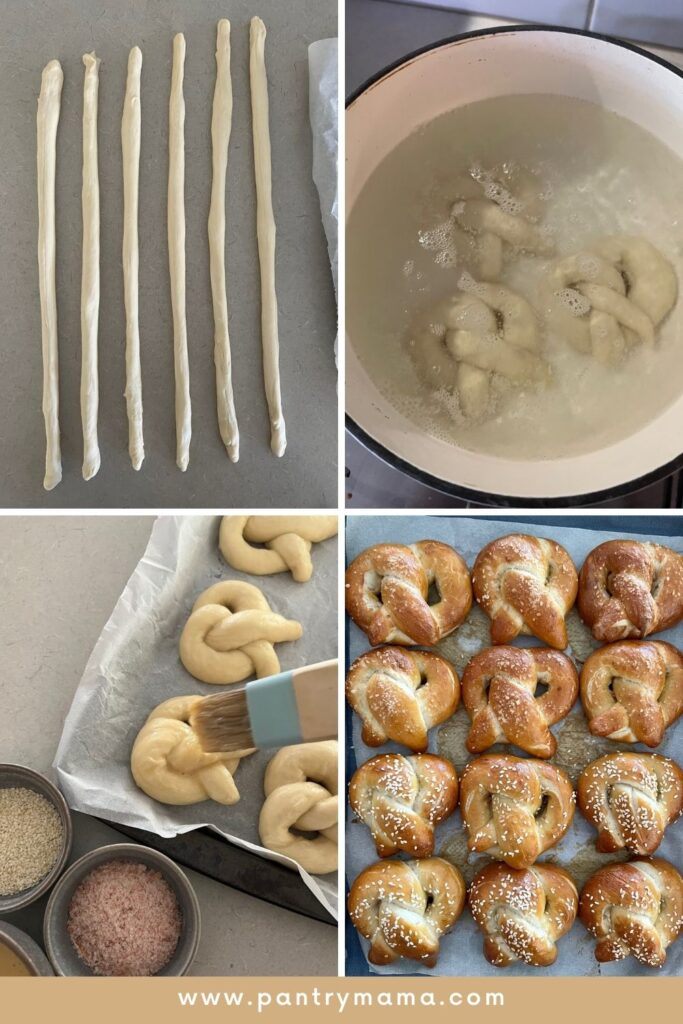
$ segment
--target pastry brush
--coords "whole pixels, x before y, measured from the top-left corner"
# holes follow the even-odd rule
[[[196,701],[189,722],[195,731],[201,747],[206,753],[225,753],[253,748],[274,748],[296,743],[329,739],[337,736],[337,659],[268,676]]]

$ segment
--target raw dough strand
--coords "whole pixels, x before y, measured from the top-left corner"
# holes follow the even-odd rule
[[[100,289],[99,255],[100,251],[100,218],[97,133],[99,70],[100,61],[93,52],[82,56],[85,69],[83,103],[83,159],[82,202],[83,235],[82,246],[81,321],[82,358],[80,399],[84,449],[82,471],[83,479],[90,480],[100,469],[100,456],[97,431],[98,409],[98,332]]]
[[[230,65],[230,22],[224,18],[218,21],[216,59],[217,69],[211,128],[213,152],[213,176],[208,228],[210,259],[210,269],[214,319],[214,357],[216,378],[218,422],[221,437],[231,460],[236,463],[239,458],[239,433],[234,405],[225,272],[225,196],[227,165],[233,106]]]
[[[261,283],[261,310],[264,381],[271,426],[271,449],[279,457],[283,455],[286,447],[286,439],[280,389],[277,297],[275,287],[275,244],[276,230],[272,205],[271,154],[269,131],[268,91],[264,52],[266,29],[262,19],[253,17],[250,24],[250,76],[252,107],[252,121],[257,207],[257,230]]]
[[[138,286],[139,260],[138,221],[140,142],[141,136],[141,100],[140,96],[142,53],[138,47],[133,47],[129,53],[127,79],[121,130],[123,165],[124,218],[123,231],[123,269],[126,318],[126,386],[125,393],[129,431],[129,453],[133,469],[140,470],[144,458],[143,415],[140,354]]]
[[[180,32],[173,39],[173,61],[171,91],[169,109],[169,170],[168,193],[168,234],[169,258],[174,334],[175,397],[176,435],[176,463],[183,472],[188,467],[191,432],[191,413],[185,295],[185,222],[184,199],[184,131],[185,109],[183,94],[183,83],[185,52],[185,38]]]
[[[43,487],[50,491],[61,481],[62,475],[59,424],[59,381],[58,332],[55,269],[55,184],[56,138],[59,120],[63,74],[59,61],[53,60],[43,69],[37,116],[37,169],[39,226],[38,239],[39,286],[40,292],[43,369],[43,399],[42,404],[46,434],[46,465]]]

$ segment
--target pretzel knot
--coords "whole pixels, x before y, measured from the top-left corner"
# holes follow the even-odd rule
[[[152,798],[165,804],[184,805],[211,799],[226,805],[235,804],[240,798],[233,777],[241,758],[254,751],[248,750],[225,754],[208,754],[203,751],[189,720],[193,708],[201,698],[194,696],[184,696],[167,700],[154,709],[136,738],[131,755],[131,770],[136,784]]]
[[[259,831],[262,843],[266,848],[289,857],[311,874],[327,874],[337,869],[337,827],[338,823],[337,772],[338,746],[337,741],[316,742],[283,747],[269,763],[264,780],[265,800],[259,817]],[[318,833],[314,835],[294,834],[293,829],[300,833]]]
[[[461,779],[460,809],[468,834],[468,848],[476,852],[483,852],[516,868],[527,868],[547,849],[556,844],[568,829],[574,814],[574,793],[568,776],[561,770],[545,762],[506,755],[489,754],[468,763]]]
[[[581,894],[579,912],[581,920],[597,941],[595,955],[599,962],[620,960],[631,955],[647,966],[659,967],[666,961],[666,948],[679,936],[683,925],[683,879],[676,869],[664,859],[640,859],[627,863],[614,863],[600,869],[588,880]]]
[[[507,644],[521,633],[534,635],[550,646],[562,650],[568,646],[565,616],[573,604],[577,593],[578,577],[572,560],[563,547],[553,541],[520,534],[511,534],[494,540],[484,547],[477,557],[472,574],[473,589],[478,602],[491,619],[491,639],[494,644]]]
[[[220,550],[227,563],[240,571],[257,575],[267,575],[290,571],[296,582],[304,582],[310,579],[313,569],[311,554],[312,545],[336,535],[338,527],[337,517],[333,515],[321,516],[303,515],[299,516],[226,516],[222,519],[219,537]],[[252,544],[266,545],[257,549]]]
[[[245,582],[230,580],[213,585],[199,596],[181,634],[179,652],[183,665],[195,678],[210,684],[228,684],[238,682],[254,674],[259,678],[276,674],[280,671],[280,664],[273,645],[278,642],[292,641],[301,638],[303,630],[300,624],[272,612],[263,594],[254,586]]]
[[[447,720],[454,712],[460,700],[460,686],[457,674],[449,662],[434,653],[421,651],[406,651],[397,647],[387,647],[367,652],[353,662],[346,679],[346,695],[348,702],[361,719],[363,741],[370,746],[380,746],[390,740],[406,746],[417,753],[427,750],[429,729]]]
[[[366,633],[371,644],[376,645],[389,642],[407,645],[420,644],[431,645],[452,632],[466,617],[471,607],[472,595],[469,573],[465,562],[454,549],[440,542],[425,540],[407,546],[396,544],[379,544],[367,549],[354,559],[346,571],[346,609],[356,624]],[[439,600],[429,605],[428,596],[431,585],[438,591]]]
[[[589,656],[582,669],[580,680],[581,698],[591,734],[622,742],[641,742],[651,747],[657,746],[663,738],[666,728],[683,713],[683,657],[675,647],[662,641],[621,641],[599,649]]]
[[[499,742],[511,743],[538,757],[549,758],[555,754],[557,743],[549,727],[565,716],[572,706],[578,693],[579,683],[577,672],[569,658],[557,651],[541,648],[525,649],[503,646],[484,650],[469,661],[462,678],[463,700],[472,723],[467,740],[467,750],[478,753]],[[540,684],[547,688],[538,698],[535,692]]]
[[[620,360],[630,347],[640,342],[649,346],[654,346],[656,329],[675,304],[678,288],[676,274],[670,262],[646,239],[632,236],[612,236],[596,243],[590,251],[582,251],[559,262],[550,274],[550,287],[553,292],[548,311],[550,324],[579,351],[592,354],[602,364],[612,364]]]
[[[578,906],[578,894],[573,881],[567,872],[557,866],[538,864],[526,869],[516,869],[501,863],[491,863],[482,869],[473,880],[469,895],[469,901],[473,919],[485,935],[484,952],[487,960],[495,966],[504,967],[519,961],[534,966],[548,966],[554,963],[557,957],[556,941],[570,930],[576,917]]]
[[[596,639],[609,642],[632,637],[643,637],[674,625],[683,618],[683,556],[664,546],[646,542],[622,540],[605,542],[590,552],[581,570],[577,605],[581,616],[592,631]]]
[[[609,853],[625,848],[637,854],[646,855],[653,854],[662,841],[666,827],[683,812],[683,772],[674,761],[659,755],[624,752],[605,755],[587,766],[579,777],[577,788],[578,805],[583,815],[598,831],[597,850]]]
[[[348,901],[349,914],[354,925],[371,944],[368,959],[375,964],[390,964],[401,956],[418,961],[432,968],[438,960],[440,937],[451,929],[462,912],[465,898],[465,885],[458,868],[440,858],[407,861],[381,861],[371,865],[359,874],[351,888]]]
[[[449,761],[429,754],[421,754],[409,757],[398,754],[382,754],[371,758],[354,773],[349,786],[349,798],[352,811],[370,828],[379,857],[386,857],[402,851],[419,858],[431,856],[434,848],[434,828],[454,812],[457,803],[458,787],[457,774]]]

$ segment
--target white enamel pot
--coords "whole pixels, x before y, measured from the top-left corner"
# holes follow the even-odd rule
[[[513,94],[556,94],[596,102],[640,125],[663,142],[683,160],[683,72],[633,46],[585,32],[527,27],[492,30],[453,38],[409,56],[365,85],[348,103],[346,118],[346,206],[348,218],[365,183],[384,157],[417,128],[445,112],[481,100]],[[584,454],[545,461],[517,460],[474,453],[430,437],[401,415],[379,392],[357,358],[351,339],[346,340],[346,405],[348,430],[379,456],[411,476],[445,492],[498,505],[566,505],[608,500],[663,478],[683,464],[683,394],[643,428],[616,444]],[[347,309],[353,301],[353,294],[346,294]]]

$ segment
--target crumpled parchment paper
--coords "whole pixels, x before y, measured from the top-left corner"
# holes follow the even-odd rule
[[[313,140],[313,177],[319,193],[322,218],[327,241],[335,292],[337,292],[338,259],[338,42],[336,38],[317,41],[309,46],[309,109]]]

